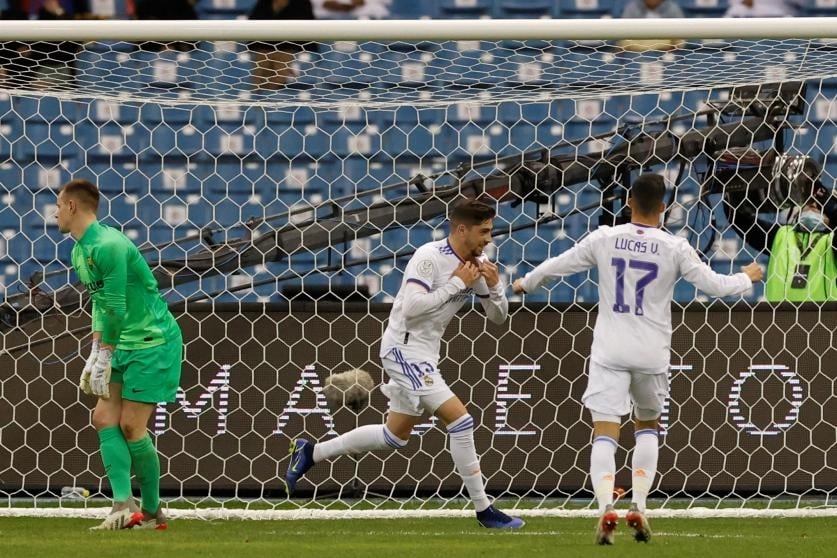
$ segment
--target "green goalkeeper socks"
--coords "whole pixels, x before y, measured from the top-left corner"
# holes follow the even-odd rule
[[[124,502],[131,498],[132,494],[131,489],[130,472],[132,459],[127,443],[121,430],[117,425],[103,429],[98,432],[100,443],[100,450],[103,464],[113,492],[113,498],[115,502]]]
[[[143,510],[153,514],[158,511],[160,504],[159,490],[160,482],[160,464],[158,455],[150,437],[148,434],[138,441],[126,442],[133,465],[133,469],[140,486]]]

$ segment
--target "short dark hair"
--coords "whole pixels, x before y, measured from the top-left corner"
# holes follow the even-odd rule
[[[63,185],[60,191],[64,193],[65,196],[69,196],[73,198],[78,202],[86,206],[93,211],[98,211],[100,198],[100,194],[98,188],[90,181],[83,179],[74,179]]]
[[[634,200],[634,208],[636,212],[646,215],[657,213],[659,209],[659,205],[664,201],[666,190],[665,181],[662,175],[651,173],[644,173],[637,178],[632,185],[630,191],[630,198]]]
[[[453,225],[463,224],[467,226],[472,226],[480,224],[489,219],[493,219],[496,215],[496,211],[493,207],[486,204],[475,199],[464,199],[456,202],[449,214],[449,220]]]

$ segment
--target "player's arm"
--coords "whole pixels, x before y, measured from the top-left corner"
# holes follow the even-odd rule
[[[594,250],[596,240],[600,235],[595,231],[583,239],[575,246],[557,257],[551,258],[542,263],[523,277],[516,280],[513,285],[513,291],[518,294],[531,293],[549,280],[587,270],[596,265]]]
[[[101,309],[100,321],[98,325],[100,326],[102,344],[112,348],[117,345],[127,311],[126,293],[127,285],[128,251],[117,243],[109,243],[99,248],[98,253],[97,264],[102,271],[103,288],[97,307]]]
[[[507,318],[508,314],[508,300],[505,293],[506,289],[505,285],[500,277],[499,271],[496,264],[487,260],[479,261],[478,270],[487,290],[487,294],[481,293],[476,293],[478,297],[487,317],[491,322],[499,324],[504,322]]]
[[[99,350],[92,368],[89,381],[91,394],[108,399],[111,370],[111,364],[113,352],[118,342],[127,312],[126,296],[128,252],[116,243],[110,243],[99,247],[96,256],[96,263],[102,271],[102,290],[94,309],[99,312],[96,325],[101,329]]]
[[[701,261],[696,251],[684,240],[678,247],[678,253],[680,272],[685,279],[700,290],[712,296],[727,296],[744,293],[752,287],[753,282],[761,280],[763,275],[763,269],[758,264],[753,263],[743,267],[742,272],[732,275],[721,274],[716,272],[707,264]]]
[[[442,306],[453,296],[464,290],[479,277],[479,269],[474,265],[469,263],[460,265],[447,282],[435,289],[432,288],[433,278],[436,272],[436,263],[432,255],[419,251],[409,260],[405,273],[404,296],[402,306],[405,317],[409,319],[416,318],[434,311]]]

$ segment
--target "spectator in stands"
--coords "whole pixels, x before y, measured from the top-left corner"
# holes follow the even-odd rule
[[[253,54],[255,66],[253,74],[253,83],[256,88],[267,89],[280,89],[296,76],[292,65],[294,61],[296,53],[313,47],[311,43],[298,43],[285,41],[276,43],[270,42],[254,42],[250,47]],[[311,0],[258,0],[249,15],[249,19],[258,20],[315,20]]]
[[[135,7],[136,18],[143,20],[151,19],[170,20],[184,20],[199,19],[195,10],[196,0],[136,0]]]
[[[80,47],[79,43],[67,41],[59,42],[49,42],[40,41],[31,43],[16,42],[3,44],[0,48],[0,58],[3,69],[2,73],[12,87],[27,85],[37,89],[47,89],[71,83],[74,78],[74,69],[73,62]],[[88,0],[10,0],[2,13],[2,19],[29,19],[34,16],[41,20],[62,20],[88,17],[90,10]]]
[[[684,14],[679,5],[673,0],[629,0],[622,13],[622,18],[640,19],[645,18],[683,18]],[[636,51],[657,50],[669,50],[680,45],[682,41],[677,39],[669,40],[633,40],[623,41],[619,44],[626,50]]]
[[[730,5],[724,17],[790,17],[795,15],[795,11],[792,5],[785,0],[731,0]]]
[[[363,18],[376,19],[389,17],[391,0],[312,0],[315,15],[317,19]]]
[[[0,84],[9,87],[22,87],[31,81],[36,63],[33,58],[31,45],[18,41],[0,41]],[[8,0],[0,12],[0,19],[13,20],[29,19],[28,7],[25,0]]]
[[[197,0],[136,0],[134,11],[136,18],[142,20],[187,20],[198,19],[195,7]],[[186,52],[195,49],[195,43],[179,41],[168,44],[149,42],[141,44],[142,50],[155,51],[167,48],[179,51]]]
[[[797,206],[797,216],[786,224],[759,219],[757,207],[747,197],[724,205],[724,211],[734,230],[749,246],[760,252],[769,251],[770,256],[765,285],[765,299],[772,302],[790,301],[795,302],[812,301],[821,302],[837,299],[837,199],[821,181],[822,168],[810,156],[788,156],[774,173],[773,182],[782,184],[780,197],[786,198]]]

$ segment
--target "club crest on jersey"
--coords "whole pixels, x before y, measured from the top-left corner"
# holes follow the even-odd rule
[[[425,375],[423,379],[426,386],[432,386],[434,383],[434,381],[432,377],[428,375]]]
[[[87,263],[88,267],[92,269],[94,266],[94,264],[91,256],[87,258]]]
[[[423,277],[428,278],[432,277],[433,273],[433,261],[427,259],[420,262],[417,267],[417,271],[419,275]]]

